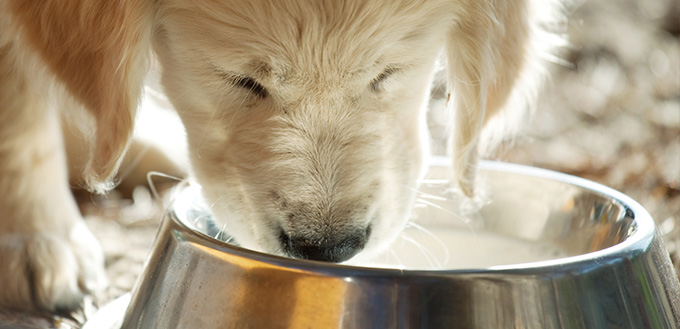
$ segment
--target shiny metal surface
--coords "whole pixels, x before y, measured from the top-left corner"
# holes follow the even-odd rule
[[[407,269],[381,269],[296,260],[253,252],[211,238],[200,232],[211,232],[209,215],[193,204],[194,192],[184,192],[165,218],[144,272],[134,292],[122,328],[496,328],[680,328],[680,284],[649,214],[638,204],[620,193],[586,180],[534,168],[498,163],[485,163],[483,173],[489,195],[487,203],[465,220],[453,219],[450,210],[458,206],[441,198],[429,199],[428,207],[418,208],[416,222],[433,234],[451,229],[479,235],[489,234],[530,246],[522,263],[508,264],[507,257],[498,257],[489,264],[455,269],[458,256],[478,251],[473,261],[506,248],[484,251],[488,240],[478,239],[482,243],[457,245],[446,240],[441,247],[449,257],[438,258],[436,250],[413,258],[415,263],[399,262]],[[532,255],[536,248],[549,252]]]

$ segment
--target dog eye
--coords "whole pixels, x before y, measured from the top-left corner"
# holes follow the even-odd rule
[[[375,78],[371,81],[370,87],[372,92],[377,92],[381,91],[381,86],[384,81],[392,75],[398,71],[398,69],[393,67],[388,67]]]
[[[267,89],[253,79],[249,77],[245,76],[236,76],[232,78],[232,83],[236,86],[245,89],[249,91],[256,96],[260,98],[266,98],[268,95]]]

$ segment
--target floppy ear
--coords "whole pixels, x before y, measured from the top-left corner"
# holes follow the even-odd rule
[[[483,129],[492,117],[502,111],[514,112],[512,116],[520,116],[535,97],[535,87],[542,72],[541,67],[536,65],[542,50],[538,41],[534,39],[537,27],[532,16],[534,8],[529,8],[531,0],[511,0],[505,1],[471,0],[462,2],[456,21],[449,34],[446,47],[448,67],[448,85],[450,100],[449,104],[454,114],[454,121],[452,141],[453,175],[461,190],[468,196],[473,196],[480,140]],[[504,129],[494,125],[493,129]]]
[[[128,147],[134,124],[135,113],[147,67],[151,26],[151,9],[147,4],[151,1],[131,0],[21,0],[12,2],[10,6],[15,17],[21,23],[23,36],[72,95],[85,106],[95,119],[96,131],[88,162],[84,174],[85,181],[92,190],[105,190],[108,181],[115,173],[122,157]]]

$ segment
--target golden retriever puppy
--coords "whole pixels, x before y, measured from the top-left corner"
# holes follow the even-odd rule
[[[506,123],[528,105],[541,74],[539,58],[548,50],[540,28],[541,20],[555,17],[543,0],[343,0],[1,0],[0,5],[0,259],[0,305],[20,308],[73,309],[85,294],[104,285],[101,250],[82,221],[67,184],[67,164],[59,121],[59,115],[89,123],[89,157],[82,174],[83,180],[93,191],[106,191],[128,146],[144,78],[152,56],[161,64],[164,89],[186,127],[192,170],[217,218],[242,246],[260,251],[308,259],[343,262],[363,250],[369,255],[388,246],[407,222],[427,153],[424,110],[436,61],[442,51],[448,64],[449,105],[454,113],[452,178],[466,195],[472,195],[482,127],[491,122]],[[494,125],[491,135],[498,134],[501,125]]]

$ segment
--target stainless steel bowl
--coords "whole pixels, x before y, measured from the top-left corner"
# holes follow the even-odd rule
[[[680,328],[680,284],[650,215],[636,202],[616,191],[586,180],[536,168],[498,163],[484,163],[481,177],[488,195],[480,210],[461,216],[461,205],[443,198],[442,186],[433,179],[424,185],[414,223],[390,252],[373,264],[364,267],[291,259],[250,251],[211,237],[218,234],[207,211],[197,201],[198,193],[191,189],[182,193],[166,216],[125,316],[123,328],[534,328]],[[434,166],[431,178],[440,176],[443,167]]]

